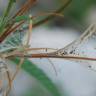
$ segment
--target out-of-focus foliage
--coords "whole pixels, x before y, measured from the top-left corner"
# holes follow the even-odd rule
[[[61,96],[58,90],[54,84],[52,82],[43,71],[36,66],[30,61],[26,59],[23,64],[22,67],[26,72],[29,72],[27,73],[34,77],[43,85],[44,85],[44,87],[48,90],[49,90],[50,93],[51,91],[52,96]],[[11,60],[16,64],[19,64],[20,60],[19,58],[15,58]]]
[[[83,21],[85,17],[87,12],[88,12],[91,7],[96,5],[96,0],[72,0],[71,2],[65,10],[63,10],[64,17],[68,19],[69,18],[70,22],[72,21],[70,19],[72,19],[74,23],[75,21],[74,20],[78,21],[76,22],[81,24]],[[49,12],[57,9],[64,4],[67,0],[58,0],[52,1],[48,0],[50,1],[46,0],[43,2],[43,0],[40,0],[36,6],[37,6],[36,12],[39,11],[37,12],[44,11],[46,12],[47,10]],[[36,19],[38,20],[37,21],[41,19],[41,17]],[[47,7],[51,6],[50,7],[50,8]],[[47,6],[46,4],[47,1]]]
[[[81,22],[84,15],[85,15],[88,10],[89,9],[91,9],[89,8],[95,5],[96,5],[96,0],[72,0],[71,4],[70,5],[66,11],[67,15],[70,16],[75,19],[79,21],[81,20]]]

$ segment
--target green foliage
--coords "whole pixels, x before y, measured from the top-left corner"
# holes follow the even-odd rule
[[[11,10],[13,5],[16,1],[14,0],[9,0],[9,2],[5,12],[3,18],[5,18],[8,16]],[[5,19],[3,19],[3,20],[4,20]]]
[[[13,4],[17,1],[13,0],[9,0],[8,6],[7,7],[2,17],[0,24],[0,34],[1,36],[4,29],[8,22],[7,22],[9,18],[9,14],[13,6]]]
[[[72,18],[76,19],[78,21],[82,21],[83,16],[85,15],[87,10],[93,5],[96,5],[96,0],[72,0],[72,4],[71,2],[69,9],[68,7],[68,11],[67,9],[66,12],[68,15],[68,16],[72,16]]]
[[[48,77],[49,76],[45,76],[47,75],[40,69],[30,61],[27,59],[26,58],[23,64],[22,68],[32,76],[36,78],[47,90],[49,90],[50,93],[51,91],[52,96],[61,96],[57,88],[54,84]],[[20,60],[19,58],[15,58],[11,60],[13,61],[13,62],[18,65],[18,64]]]

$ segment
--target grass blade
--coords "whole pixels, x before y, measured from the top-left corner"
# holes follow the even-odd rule
[[[1,35],[6,25],[8,18],[10,12],[12,8],[14,3],[15,3],[15,0],[9,0],[8,6],[7,7],[5,11],[3,16],[2,17],[0,25],[0,35]]]
[[[24,61],[22,68],[32,76],[36,78],[48,91],[53,95],[51,96],[61,96],[58,90],[52,81],[48,78],[44,72],[35,65],[30,61],[27,59],[25,59],[25,63]],[[19,58],[13,58],[15,59],[10,59],[16,64],[18,64],[20,60]]]

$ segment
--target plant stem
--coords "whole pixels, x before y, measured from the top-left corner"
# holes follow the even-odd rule
[[[6,58],[8,58],[12,57],[10,58],[15,57],[28,58],[54,58],[67,59],[80,60],[85,60],[92,61],[96,61],[96,58],[87,57],[77,56],[69,56],[71,55],[67,56],[69,55],[64,55],[62,56],[56,55],[53,53],[45,53],[35,54],[31,54],[25,55],[21,53],[17,53],[19,54],[13,54],[9,56],[6,56]]]

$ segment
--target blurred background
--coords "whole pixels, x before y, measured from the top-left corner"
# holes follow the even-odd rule
[[[64,18],[59,17],[55,17],[46,24],[42,25],[37,28],[33,29],[33,31],[31,41],[30,43],[31,47],[40,48],[38,47],[58,48],[56,49],[62,48],[73,41],[77,39],[91,23],[96,22],[96,0],[72,0],[68,7],[66,7],[62,13],[63,15],[64,13]],[[56,68],[58,74],[57,77],[50,63],[47,59],[32,59],[32,61],[35,64],[44,71],[57,86],[60,91],[62,94],[62,96],[96,96],[96,72],[89,70],[86,68],[76,63],[74,63],[70,61],[58,59],[51,59],[51,60],[54,64]],[[39,83],[35,78],[33,78],[25,72],[26,71],[21,70],[16,79],[14,83],[14,87],[13,92],[16,96],[51,96],[51,94],[40,84]],[[29,14],[30,13],[35,15],[40,12],[51,12],[58,9],[59,8],[63,5],[66,0],[37,0],[37,2],[31,9],[27,14]],[[8,0],[0,0],[0,14],[2,14],[4,10],[5,7],[7,6]],[[18,1],[11,14],[12,14],[27,0],[18,0]],[[37,18],[36,21],[37,21],[43,18]],[[14,70],[14,66],[10,66],[13,67]],[[66,95],[63,94],[67,93],[66,94]]]

